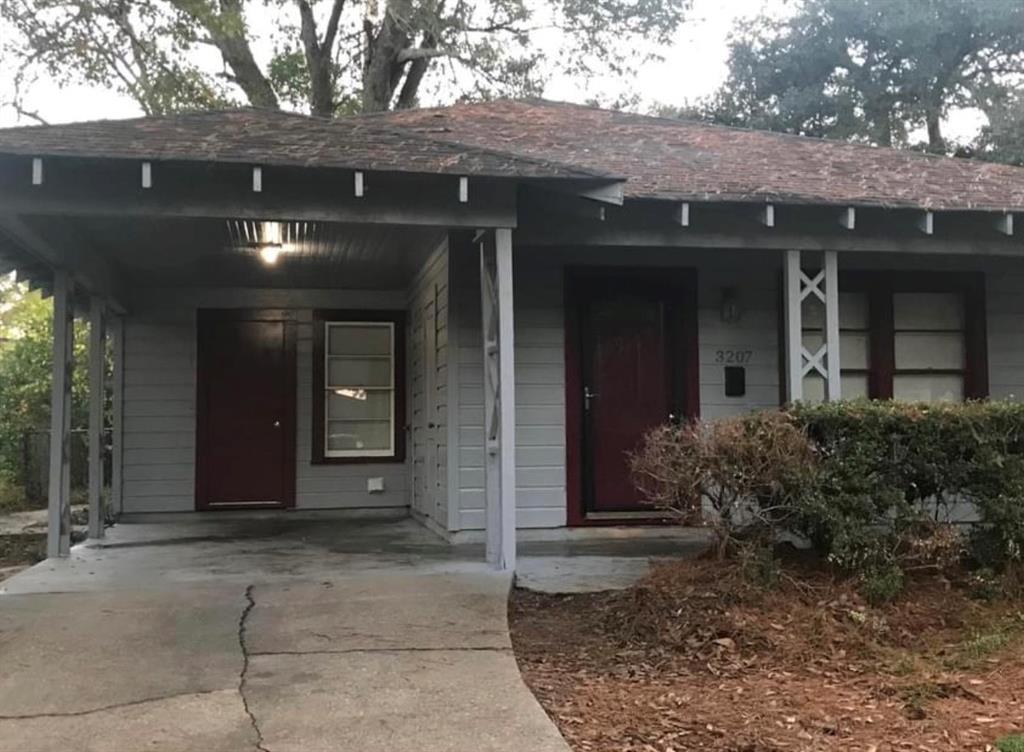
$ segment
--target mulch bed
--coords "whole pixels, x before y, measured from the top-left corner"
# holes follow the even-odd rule
[[[514,590],[510,606],[513,643],[524,678],[575,751],[582,752],[682,752],[688,750],[763,752],[798,750],[932,750],[939,751],[988,750],[998,738],[1024,729],[1024,604],[973,600],[963,584],[934,576],[913,581],[898,602],[877,609],[865,605],[852,586],[825,573],[790,567],[772,587],[752,585],[735,565],[703,561],[662,564],[637,586],[626,591],[557,596]]]

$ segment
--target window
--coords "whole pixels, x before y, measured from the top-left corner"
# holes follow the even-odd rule
[[[394,312],[318,312],[315,317],[314,366],[314,421],[313,462],[334,462],[401,461],[404,453],[403,390],[401,383],[404,327],[402,314]]]
[[[849,399],[865,396],[924,402],[955,401],[988,396],[984,280],[980,274],[956,273],[851,272],[840,276],[839,312],[842,398]],[[803,316],[805,346],[813,354],[824,341],[823,305],[808,306],[806,299]],[[824,378],[814,372],[804,379],[804,398],[809,401],[822,401],[825,394]]]
[[[839,308],[841,381],[841,393],[844,400],[869,396],[869,320],[867,296],[861,293],[840,292]],[[803,302],[802,314],[804,347],[814,354],[825,342],[824,306],[813,296],[809,296]],[[825,378],[816,372],[812,372],[803,378],[804,400],[814,402],[824,401],[826,392]]]
[[[964,400],[967,368],[964,295],[952,292],[897,292],[892,296],[894,364],[892,382],[892,396],[897,400],[930,402],[945,401],[960,401]]]

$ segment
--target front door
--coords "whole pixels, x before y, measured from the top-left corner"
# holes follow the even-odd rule
[[[198,317],[196,503],[198,509],[289,507],[294,505],[295,467],[295,350],[292,324],[283,311],[235,311],[201,310]]]
[[[638,447],[645,432],[658,425],[697,415],[696,300],[692,274],[660,270],[657,275],[618,271],[614,273],[585,271],[570,275],[568,300],[573,309],[567,318],[574,327],[566,336],[574,338],[577,349],[576,364],[570,364],[568,401],[576,408],[568,410],[570,441],[578,442],[578,509],[569,519],[576,524],[650,516],[655,512],[645,504],[631,479],[628,455]]]

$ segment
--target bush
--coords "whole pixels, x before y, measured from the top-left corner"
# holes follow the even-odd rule
[[[890,601],[902,592],[904,585],[904,574],[902,569],[898,566],[891,564],[870,569],[861,575],[861,582],[860,591],[868,602],[873,605],[878,605]]]
[[[973,510],[979,521],[970,531],[970,553],[979,564],[999,570],[1020,559],[1024,537],[1024,406],[1007,402],[974,402],[961,405],[932,405],[861,401],[793,407],[792,416],[807,432],[822,457],[815,490],[799,497],[805,503],[794,519],[817,548],[842,567],[861,574],[895,565],[905,570],[928,566],[941,568],[958,560],[963,552],[963,536],[950,525],[953,510]]]
[[[860,578],[866,598],[878,603],[898,594],[907,573],[921,569],[944,569],[969,558],[976,565],[999,575],[1024,569],[1024,405],[1007,402],[974,402],[961,405],[930,405],[877,401],[856,401],[814,405],[799,404],[787,411],[769,411],[715,422],[661,427],[651,431],[631,461],[635,480],[646,497],[659,508],[673,511],[685,523],[700,521],[714,528],[720,557],[741,537],[766,538],[765,533],[782,527],[808,540],[813,548],[840,568]],[[977,521],[970,526],[956,524],[954,512],[972,511]]]
[[[719,558],[723,558],[741,535],[748,538],[760,537],[783,520],[796,507],[790,495],[809,486],[806,477],[814,466],[814,452],[804,433],[789,415],[779,412],[762,412],[709,423],[699,422],[658,427],[647,434],[640,448],[631,458],[632,476],[644,496],[659,509],[670,512],[687,525],[697,522],[709,525],[715,533]]]

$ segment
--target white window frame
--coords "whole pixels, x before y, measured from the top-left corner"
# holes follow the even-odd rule
[[[397,328],[394,321],[371,321],[370,320],[324,320],[323,372],[324,385],[323,404],[323,439],[324,457],[346,459],[395,457],[397,453],[396,430],[396,397],[397,393],[396,366],[396,344]],[[338,390],[347,388],[369,391],[389,391],[389,447],[385,449],[363,449],[333,450],[329,448],[330,414],[330,395]],[[390,378],[388,387],[349,384],[343,385],[331,385],[330,380],[330,363],[332,357],[346,357],[341,355],[332,355],[330,346],[332,329],[341,327],[384,327],[388,329],[390,336],[389,344]]]

